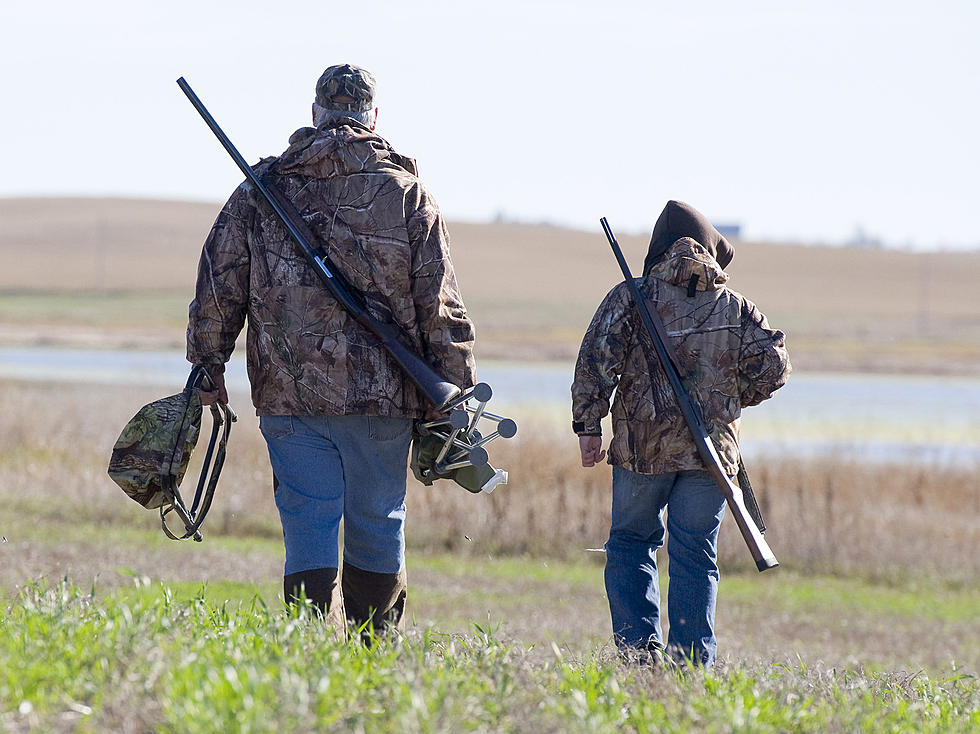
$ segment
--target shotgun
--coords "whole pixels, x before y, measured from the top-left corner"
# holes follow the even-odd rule
[[[181,76],[176,82],[253,187],[258,191],[272,208],[305,257],[311,267],[333,297],[366,329],[375,335],[429,402],[438,410],[446,410],[463,393],[459,387],[443,379],[420,357],[401,343],[399,339],[401,331],[395,323],[380,321],[371,315],[358,294],[345,284],[326,255],[318,255],[311,243],[317,240],[290,201],[273,187],[268,185],[255,173],[219,126],[187,82]]]

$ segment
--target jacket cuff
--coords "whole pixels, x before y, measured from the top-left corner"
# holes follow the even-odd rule
[[[572,421],[572,428],[573,432],[580,436],[602,436],[601,426],[598,424],[587,424],[583,421]]]

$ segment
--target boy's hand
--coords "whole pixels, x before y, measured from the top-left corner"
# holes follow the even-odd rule
[[[579,436],[582,467],[592,467],[603,460],[606,455],[606,451],[602,449],[602,436]]]

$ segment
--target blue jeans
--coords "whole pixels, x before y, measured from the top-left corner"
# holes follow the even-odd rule
[[[713,629],[719,574],[717,563],[717,537],[725,509],[725,499],[707,471],[682,471],[668,474],[644,475],[616,466],[613,470],[612,523],[606,549],[605,583],[616,644],[622,648],[645,648],[662,645],[659,583],[656,552],[664,544],[665,530],[668,538],[669,575],[668,608],[669,636],[666,647],[673,656],[707,666],[714,662],[717,646]]]
[[[267,443],[276,483],[275,498],[284,533],[286,575],[314,569],[340,567],[338,541],[341,518],[344,522],[344,561],[362,570],[380,573],[397,573],[404,568],[404,531],[407,461],[413,423],[411,419],[353,415],[321,417],[260,416],[260,429]]]

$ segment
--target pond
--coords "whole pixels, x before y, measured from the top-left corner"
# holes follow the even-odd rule
[[[917,463],[952,463],[971,466],[980,464],[980,380],[974,378],[827,373],[794,374],[787,385],[770,400],[745,411],[742,430],[744,454],[748,457],[777,453],[820,456],[825,455],[866,460],[905,460]],[[147,400],[180,390],[189,368],[180,352],[37,348],[0,348],[0,378],[130,384],[159,388],[159,393],[148,392]],[[491,384],[495,393],[493,408],[539,430],[567,431],[572,364],[524,364],[485,362],[480,364],[480,379]],[[226,371],[230,391],[247,391],[244,359],[236,355]]]

